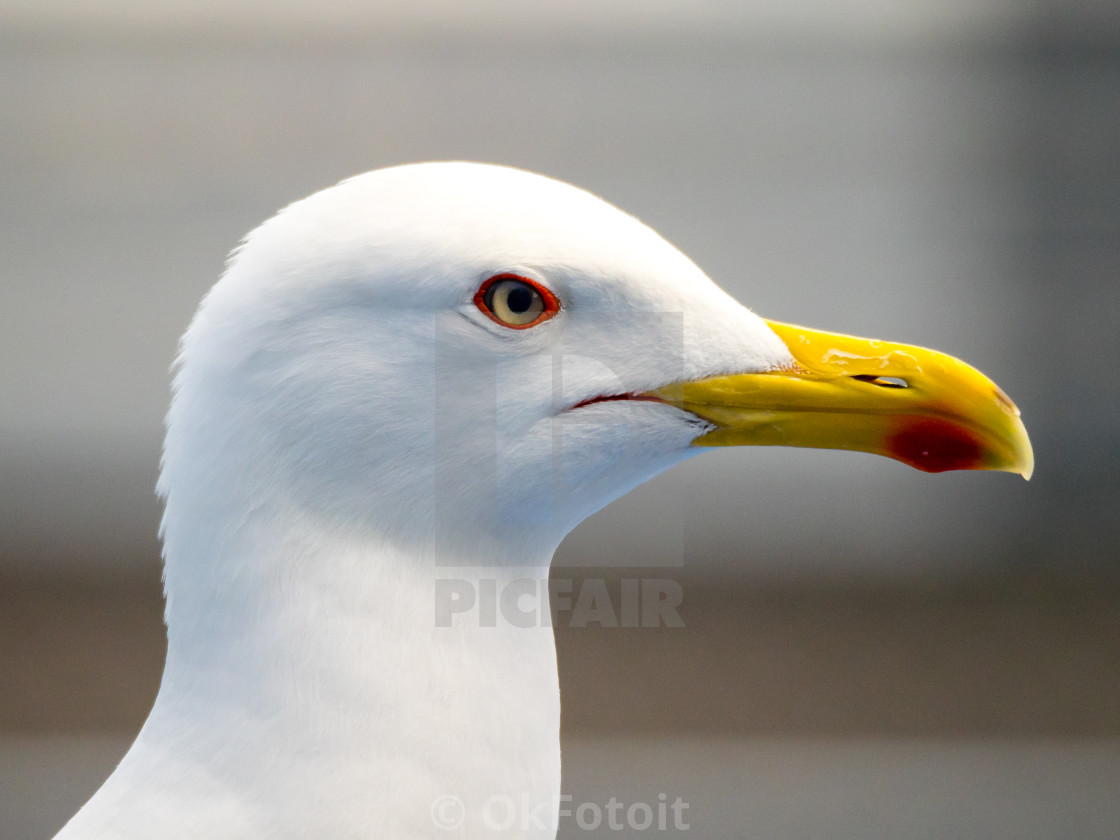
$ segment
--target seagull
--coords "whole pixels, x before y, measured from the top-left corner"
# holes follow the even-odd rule
[[[404,165],[361,174],[288,206],[247,236],[201,304],[179,347],[159,481],[168,646],[161,686],[148,719],[112,776],[58,834],[58,840],[158,838],[523,838],[553,840],[561,816],[560,695],[551,622],[514,622],[503,607],[481,610],[484,600],[526,579],[545,580],[555,547],[580,521],[640,483],[715,446],[770,445],[842,449],[881,454],[926,471],[987,468],[1031,476],[1032,449],[1016,406],[983,374],[951,356],[917,347],[823,332],[762,319],[719,288],[695,264],[646,225],[586,191],[540,175],[488,164],[443,162]],[[442,582],[456,581],[453,609],[441,601]]]

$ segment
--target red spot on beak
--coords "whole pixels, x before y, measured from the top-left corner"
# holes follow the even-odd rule
[[[933,473],[954,470],[979,469],[983,467],[983,449],[979,440],[968,430],[946,420],[934,418],[911,418],[903,419],[900,429],[888,439],[886,454],[920,470]]]

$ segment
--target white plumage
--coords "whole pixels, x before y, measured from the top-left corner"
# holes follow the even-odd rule
[[[152,714],[120,767],[58,837],[64,840],[99,838],[377,838],[554,836],[560,783],[559,694],[551,628],[480,625],[478,614],[457,614],[450,628],[434,621],[436,580],[544,578],[556,544],[583,518],[638,484],[701,450],[690,445],[715,425],[665,401],[620,399],[579,405],[600,396],[647,393],[671,383],[797,367],[788,347],[765,322],[722,292],[686,257],[638,221],[579,189],[520,171],[474,163],[409,165],[365,174],[295,203],[249,235],[203,303],[181,344],[159,488],[167,503],[163,522],[168,638],[167,666]],[[552,291],[563,305],[556,316],[529,329],[509,329],[481,312],[474,296],[487,278],[503,274],[528,277]],[[545,811],[544,824],[510,834],[487,825],[480,805],[496,793]],[[448,795],[463,803],[463,823],[450,831],[433,827],[432,803]]]

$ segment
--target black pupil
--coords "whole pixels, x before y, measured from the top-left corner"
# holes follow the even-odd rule
[[[510,311],[516,314],[521,314],[526,312],[531,308],[533,301],[533,291],[527,287],[518,285],[508,291],[506,302]]]

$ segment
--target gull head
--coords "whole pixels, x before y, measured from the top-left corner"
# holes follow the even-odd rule
[[[827,447],[877,452],[925,469],[992,468],[1030,474],[1031,450],[1014,405],[986,377],[954,358],[928,350],[813,331],[764,320],[722,291],[688,258],[641,222],[581,189],[517,169],[470,163],[429,163],[365,173],[293,204],[248,235],[205,300],[182,343],[160,486],[168,501],[164,538],[175,541],[179,522],[223,522],[229,531],[256,517],[306,516],[390,541],[435,547],[467,539],[500,555],[544,556],[583,518],[639,483],[710,446],[753,444]]]

